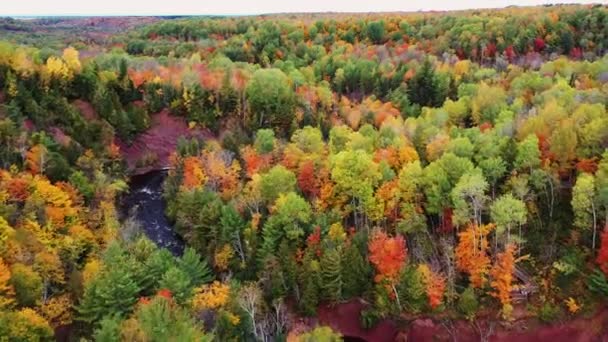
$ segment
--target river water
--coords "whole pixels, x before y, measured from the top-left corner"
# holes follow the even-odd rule
[[[150,240],[160,247],[166,248],[176,255],[180,255],[183,251],[184,247],[184,242],[179,235],[175,233],[172,226],[165,215],[166,204],[162,196],[162,187],[164,179],[167,175],[166,171],[152,171],[145,174],[133,176],[129,182],[129,194],[124,198],[123,205],[123,211],[125,214],[134,213],[135,217],[139,222],[144,232]]]

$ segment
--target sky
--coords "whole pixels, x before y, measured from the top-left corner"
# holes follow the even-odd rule
[[[553,3],[607,3],[608,0],[568,0],[564,1],[556,0],[428,0],[421,1],[403,0],[293,0],[182,0],[0,0],[0,16],[41,16],[64,15],[216,15],[239,15],[294,12],[372,12],[395,11],[440,10],[452,10],[476,8],[499,8],[511,5],[526,6]]]

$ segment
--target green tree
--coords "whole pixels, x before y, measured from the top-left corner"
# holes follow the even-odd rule
[[[485,194],[488,188],[488,184],[479,169],[475,169],[473,172],[465,173],[459,180],[451,192],[451,196],[454,207],[454,218],[457,224],[465,224],[468,222],[472,221],[477,225],[481,225],[481,221],[482,209],[484,208],[487,197]]]
[[[524,202],[521,200],[514,197],[509,193],[498,198],[490,207],[491,217],[497,228],[496,233],[497,235],[501,235],[507,232],[507,239],[506,244],[510,244],[511,229],[517,225],[521,229],[521,225],[525,224],[527,220],[527,210]],[[521,231],[520,229],[519,238],[521,240]]]
[[[156,296],[149,304],[141,306],[135,314],[138,322],[148,341],[153,342],[176,341],[210,341],[211,339],[204,335],[201,329],[183,308],[171,304],[168,299],[161,296]]]
[[[97,322],[101,319],[109,315],[121,315],[130,312],[132,308],[137,301],[140,290],[140,288],[131,271],[120,265],[112,265],[103,268],[102,272],[92,280],[85,288],[83,297],[77,309],[81,320],[91,323]]]
[[[343,341],[341,333],[336,332],[329,327],[325,326],[321,326],[315,328],[307,333],[303,334],[298,337],[298,342],[338,342]]]
[[[273,204],[280,195],[295,191],[296,187],[296,175],[281,165],[277,165],[272,168],[266,173],[262,175],[260,182],[260,191],[263,199],[269,204]]]
[[[195,285],[192,281],[191,275],[186,273],[185,271],[177,267],[173,267],[168,270],[162,277],[159,283],[159,288],[169,290],[178,303],[183,304],[189,299],[190,299],[193,293],[193,289]]]
[[[347,299],[363,295],[364,292],[368,289],[371,282],[371,278],[372,270],[369,264],[361,253],[360,249],[353,241],[343,248],[343,252],[342,260],[344,260],[342,267],[343,297]]]
[[[193,286],[198,286],[198,285],[211,282],[213,279],[213,274],[208,265],[206,261],[202,260],[199,254],[192,248],[186,246],[184,253],[177,261],[177,267],[185,274],[190,278],[190,281]]]
[[[367,30],[367,34],[369,39],[375,44],[382,44],[384,40],[386,32],[385,29],[385,25],[384,21],[380,20],[381,21],[373,21],[368,23]]]
[[[467,287],[459,296],[457,305],[458,309],[467,319],[472,321],[474,319],[477,312],[479,308],[479,302],[475,293],[475,289],[471,287]]]
[[[274,254],[282,239],[286,239],[292,244],[297,245],[308,230],[312,214],[310,206],[302,197],[292,192],[285,195],[281,195],[276,202],[273,213],[264,225],[262,233],[262,244],[259,251],[260,257],[260,261],[264,261],[265,256]]]
[[[107,316],[101,320],[99,324],[99,328],[94,331],[93,336],[94,341],[99,342],[113,342],[121,340],[121,325],[123,321],[119,316]]]
[[[608,151],[603,153],[602,158],[598,165],[598,169],[595,175],[596,179],[597,197],[598,202],[604,210],[604,214],[607,219],[608,217]]]
[[[528,135],[525,139],[517,144],[516,156],[514,164],[515,168],[521,171],[525,171],[533,169],[540,167],[540,155],[538,136],[531,134],[533,135]]]
[[[331,173],[331,179],[336,183],[337,189],[351,199],[351,208],[355,213],[355,225],[359,227],[361,219],[356,213],[369,212],[374,209],[374,198],[373,196],[374,188],[381,179],[378,164],[373,161],[371,155],[361,150],[347,150],[339,153],[331,159],[332,166]]]
[[[220,244],[231,244],[233,249],[243,264],[246,262],[247,255],[248,251],[247,246],[244,242],[242,236],[246,226],[246,223],[237,210],[233,205],[227,204],[222,209],[220,221],[221,228],[220,235]]]
[[[416,314],[421,312],[424,308],[427,302],[426,293],[426,289],[422,275],[415,266],[410,264],[406,266],[400,276],[399,282],[396,287],[399,298],[399,301],[407,311]]]
[[[301,268],[299,281],[301,285],[302,295],[298,304],[301,312],[305,315],[310,316],[314,316],[316,315],[320,294],[319,295],[321,281],[320,276],[320,267],[319,262],[313,259],[310,254],[304,258]]]
[[[253,117],[253,128],[272,128],[282,135],[286,135],[291,127],[294,115],[295,96],[287,77],[281,70],[272,68],[273,69],[260,69],[255,72],[246,89],[246,95]]]
[[[442,105],[446,95],[441,91],[439,79],[435,73],[433,66],[429,58],[426,58],[420,69],[418,69],[414,77],[411,78],[408,82],[408,96],[411,102],[418,104],[421,106],[434,107],[438,107]]]
[[[260,129],[256,132],[254,146],[257,153],[262,154],[266,154],[272,152],[274,148],[275,142],[275,135],[273,129]]]
[[[320,260],[321,274],[321,281],[322,279],[321,287],[324,298],[332,302],[339,302],[342,298],[342,287],[343,285],[341,269],[341,260],[339,251],[335,248],[330,248],[325,250]],[[346,261],[350,263],[350,260]]]
[[[592,228],[593,232],[592,243],[592,248],[595,250],[597,226],[597,195],[596,191],[595,178],[592,174],[586,173],[581,173],[578,176],[572,191],[572,199],[571,204],[575,215],[574,224],[577,228],[584,230]]]

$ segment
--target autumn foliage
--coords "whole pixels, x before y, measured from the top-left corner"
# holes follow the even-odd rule
[[[201,161],[196,157],[192,156],[184,159],[183,164],[183,181],[182,186],[187,189],[192,189],[205,185],[206,177],[203,170],[201,165]]]
[[[425,286],[428,300],[428,304],[433,310],[442,304],[446,286],[445,277],[438,273],[433,271],[427,264],[422,264],[418,267],[418,271],[422,274],[423,282]]]
[[[601,270],[603,271],[606,276],[608,276],[608,225],[607,225],[601,235],[601,246],[599,250],[596,258],[596,262]]]
[[[385,280],[392,283],[397,279],[406,259],[406,254],[407,250],[404,238],[401,236],[389,237],[384,231],[375,231],[371,237],[368,245],[369,255],[369,259],[376,270],[375,282],[381,282]]]
[[[470,283],[473,287],[480,288],[485,284],[488,271],[490,266],[489,245],[487,237],[490,232],[495,228],[493,224],[478,226],[471,225],[458,234],[459,238],[458,244],[455,250],[456,258],[456,265],[459,270],[469,274]]]
[[[490,285],[495,290],[490,294],[499,300],[503,307],[503,314],[506,316],[510,316],[510,311],[512,310],[511,303],[511,292],[513,289],[513,284],[516,259],[514,255],[515,251],[515,245],[508,245],[503,252],[498,254],[495,263],[490,271],[491,281]]]

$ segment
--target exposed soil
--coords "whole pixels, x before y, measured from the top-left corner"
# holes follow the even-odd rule
[[[366,341],[383,342],[388,342],[395,341],[398,333],[398,329],[396,323],[390,320],[383,320],[370,329],[365,329],[360,326],[360,314],[365,305],[361,300],[354,300],[352,301],[332,306],[323,305],[318,310],[318,319],[320,324],[325,325],[329,325],[333,329],[340,332],[344,336],[351,338],[355,338]]]
[[[141,134],[130,144],[125,143],[119,139],[116,139],[124,159],[127,163],[130,173],[134,175],[141,174],[154,170],[163,169],[169,167],[169,157],[175,150],[178,140],[181,136],[188,138],[194,137],[205,138],[212,138],[210,131],[199,129],[189,129],[185,119],[171,115],[166,108],[160,112],[151,115],[151,126],[147,131]]]
[[[90,121],[97,120],[98,120],[98,115],[94,109],[91,103],[78,99],[79,100],[75,100],[72,104],[80,111],[84,118]]]
[[[371,329],[367,330],[360,326],[360,312],[367,305],[359,299],[349,302],[332,306],[321,306],[318,311],[318,322],[308,322],[331,326],[335,330],[340,332],[348,339],[352,340],[376,342],[389,341],[441,341],[476,342],[484,340],[494,342],[534,342],[539,341],[562,342],[608,342],[608,307],[600,310],[591,317],[579,317],[566,322],[549,325],[542,324],[537,320],[528,316],[519,320],[506,325],[481,319],[473,323],[461,320],[448,323],[437,321],[431,318],[419,318],[412,321],[405,327],[399,327],[396,322],[388,319],[380,322]]]

